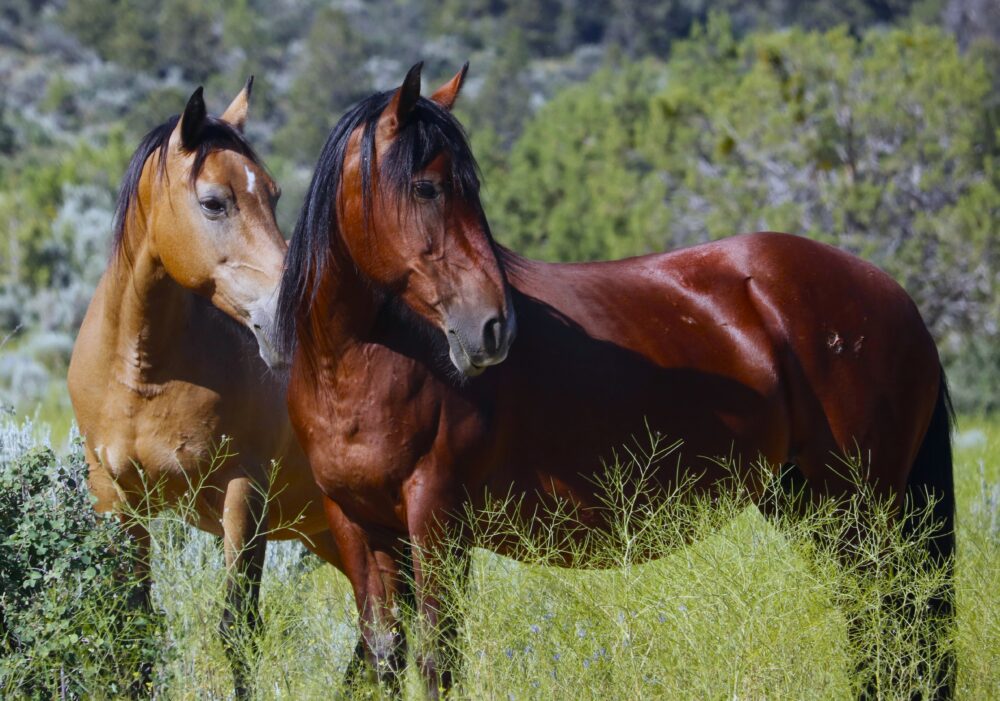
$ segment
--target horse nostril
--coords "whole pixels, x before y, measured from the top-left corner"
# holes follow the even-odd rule
[[[253,328],[258,331],[262,330],[262,329],[261,325],[257,324],[253,324]]]
[[[484,324],[483,335],[484,349],[490,356],[495,355],[501,346],[503,328],[502,321],[499,317],[493,316]]]

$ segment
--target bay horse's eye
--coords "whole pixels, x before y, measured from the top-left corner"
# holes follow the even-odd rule
[[[215,197],[209,197],[204,199],[200,200],[200,205],[205,214],[211,218],[216,218],[222,215],[225,211],[225,204],[219,199]]]
[[[422,180],[414,183],[413,186],[413,191],[416,196],[422,199],[432,199],[436,198],[438,194],[438,190],[431,181]]]

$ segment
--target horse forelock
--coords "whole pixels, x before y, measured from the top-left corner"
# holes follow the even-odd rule
[[[157,177],[166,178],[170,137],[180,119],[180,115],[174,115],[165,122],[149,131],[143,138],[131,158],[121,182],[113,218],[111,256],[113,260],[121,254],[130,266],[133,254],[129,248],[126,232],[134,217],[143,173],[150,156],[157,155]],[[214,150],[233,150],[261,167],[261,161],[243,134],[227,122],[209,115],[199,137],[198,143],[193,151],[194,157],[188,179],[192,185],[200,174],[208,157]]]
[[[411,179],[441,153],[448,153],[451,185],[457,194],[466,197],[478,197],[480,184],[478,167],[463,128],[450,112],[429,99],[420,98],[406,120],[395,133],[392,143],[376,158],[378,123],[395,90],[375,94],[357,104],[340,119],[331,132],[322,150],[290,243],[279,299],[277,317],[277,336],[282,351],[290,354],[295,348],[298,323],[309,313],[332,258],[332,247],[341,233],[337,219],[337,202],[345,161],[352,136],[360,129],[361,198],[365,227],[370,226],[374,209],[375,171],[377,163],[379,192],[403,206],[408,202]]]

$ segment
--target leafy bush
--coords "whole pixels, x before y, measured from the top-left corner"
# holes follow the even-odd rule
[[[86,481],[87,467],[77,440],[72,454],[60,459],[48,448],[35,445],[31,423],[18,426],[7,420],[0,429],[0,653],[0,693],[31,698],[83,698],[99,693],[115,698],[140,681],[140,670],[158,655],[160,632],[159,620],[134,604],[141,594],[140,584],[132,576],[134,557],[132,544],[117,520],[98,515],[93,509]]]

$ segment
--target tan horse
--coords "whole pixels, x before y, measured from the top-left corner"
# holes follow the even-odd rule
[[[77,421],[84,436],[92,490],[99,510],[119,512],[176,504],[196,485],[191,520],[200,528],[223,538],[228,575],[226,600],[221,629],[233,667],[238,697],[247,694],[248,671],[233,647],[237,635],[257,628],[259,585],[267,538],[297,538],[326,561],[341,567],[308,464],[290,429],[281,385],[267,368],[282,362],[272,349],[270,332],[287,247],[273,216],[279,191],[242,135],[253,78],[220,118],[208,117],[199,87],[182,113],[149,133],[135,153],[123,181],[115,218],[115,241],[111,261],[96,290],[79,333],[69,368],[69,389]],[[148,552],[149,535],[142,524],[125,519],[141,548]],[[149,606],[148,575],[142,599]],[[218,456],[224,435],[227,449]]]

